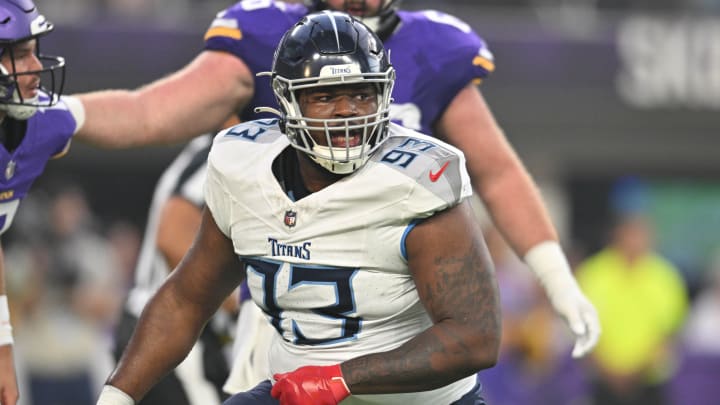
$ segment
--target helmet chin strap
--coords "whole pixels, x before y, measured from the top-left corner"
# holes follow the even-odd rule
[[[389,38],[398,26],[400,22],[400,20],[395,10],[395,6],[392,4],[397,4],[397,1],[387,0],[382,5],[376,16],[354,17],[362,22],[378,35],[379,38],[384,41]]]
[[[30,105],[20,104],[24,102],[32,104],[37,104],[38,100],[38,95],[29,99],[21,99],[16,81],[13,80],[12,85],[6,87],[8,90],[12,88],[12,98],[9,100],[16,104],[7,104],[0,101],[0,110],[6,112],[9,117],[18,120],[26,120],[33,116],[37,111],[37,105]],[[0,64],[0,73],[10,76],[6,68]],[[4,98],[7,99],[6,95]]]
[[[37,112],[37,106],[14,104],[0,104],[0,109],[6,112],[8,116],[14,119],[19,120],[26,120],[30,118]],[[38,101],[38,97],[37,96],[33,98],[26,100],[34,103]],[[13,97],[14,102],[16,99],[19,103],[19,97],[17,97],[17,90]]]
[[[380,27],[380,16],[374,16],[370,17],[355,17],[359,20],[364,23],[367,27],[376,32],[377,32],[379,27]]]

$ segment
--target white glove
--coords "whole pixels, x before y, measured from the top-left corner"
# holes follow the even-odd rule
[[[539,244],[530,249],[524,257],[525,261],[538,278],[544,289],[555,311],[562,316],[575,336],[575,343],[572,353],[573,358],[579,358],[584,356],[594,348],[598,341],[601,331],[598,315],[594,307],[582,292],[572,274],[566,258],[559,244],[554,241],[547,241]]]
[[[96,404],[97,405],[135,405],[135,400],[127,394],[121,390],[113,386],[106,384],[103,388]]]

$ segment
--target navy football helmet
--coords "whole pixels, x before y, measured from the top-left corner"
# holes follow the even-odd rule
[[[10,67],[0,65],[0,110],[6,111],[9,116],[18,119],[27,119],[35,113],[38,107],[45,106],[50,106],[56,103],[63,89],[65,76],[65,63],[62,57],[44,55],[40,53],[38,38],[51,32],[54,27],[44,16],[40,14],[31,0],[0,0],[0,56],[8,55]],[[18,44],[33,39],[37,41],[36,48],[37,56],[43,66],[40,70],[21,72],[16,72],[14,46]],[[31,99],[23,98],[18,89],[18,78],[24,75],[37,75],[42,76],[41,81],[46,87],[41,84],[41,90],[46,93]]]
[[[383,0],[378,14],[359,17],[355,15],[355,18],[360,20],[371,29],[384,41],[395,29],[400,21],[396,11],[399,6],[400,0]],[[325,0],[304,0],[309,9],[315,11],[321,11],[329,8]],[[353,3],[357,3],[360,1],[345,0],[345,4],[342,10],[335,11],[347,11],[348,7]]]
[[[329,171],[338,174],[348,174],[360,168],[388,136],[389,108],[395,77],[395,70],[391,65],[382,43],[376,35],[362,23],[345,13],[326,10],[322,12],[307,15],[284,35],[275,52],[272,71],[259,74],[271,76],[273,90],[280,107],[280,111],[264,107],[255,110],[272,112],[280,116],[282,126],[292,145],[309,156],[312,160]],[[348,118],[312,119],[304,116],[298,103],[298,90],[336,85],[349,85],[370,83],[377,87],[377,111],[370,115]],[[332,147],[331,136],[340,133],[349,139],[351,132],[362,132],[362,142],[356,146]],[[309,131],[324,131],[328,146],[316,144]]]

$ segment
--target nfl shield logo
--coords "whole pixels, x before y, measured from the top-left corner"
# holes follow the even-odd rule
[[[284,224],[289,227],[294,227],[296,224],[297,217],[297,213],[295,211],[289,210],[285,212],[284,220]]]

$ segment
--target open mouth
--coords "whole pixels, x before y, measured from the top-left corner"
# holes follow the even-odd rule
[[[349,14],[356,16],[365,16],[366,10],[365,3],[362,1],[357,2],[347,1],[345,7],[345,11]]]
[[[40,80],[36,80],[31,83],[28,87],[24,93],[24,94],[28,95],[24,98],[33,98],[37,96],[39,92],[40,86]]]
[[[347,9],[347,13],[353,16],[363,16],[365,15],[365,11],[364,8],[360,7],[352,7],[354,8],[349,8]]]
[[[333,147],[354,147],[360,145],[362,138],[360,134],[355,134],[351,133],[349,137],[347,137],[343,134],[344,135],[331,136],[330,140]]]

